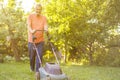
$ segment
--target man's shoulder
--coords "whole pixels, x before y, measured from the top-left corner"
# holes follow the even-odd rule
[[[41,15],[43,19],[46,19],[46,16],[42,15]]]

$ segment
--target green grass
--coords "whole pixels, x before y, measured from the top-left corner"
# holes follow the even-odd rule
[[[91,66],[67,66],[69,67],[65,66],[63,69],[71,78],[73,80],[120,80],[120,68],[109,67],[105,67]]]
[[[64,73],[66,73],[71,79],[72,80],[120,80],[120,68],[116,67],[118,68],[114,67],[106,67],[90,66],[86,66],[70,65],[64,65],[64,66],[62,65],[61,67]],[[19,62],[16,63],[14,62],[10,63],[0,63],[0,80],[35,80],[35,78],[34,73],[31,73],[29,69],[29,63],[25,63]]]
[[[29,64],[27,63],[2,63],[4,64],[0,64],[0,80],[34,80],[34,73],[31,73],[29,68]]]

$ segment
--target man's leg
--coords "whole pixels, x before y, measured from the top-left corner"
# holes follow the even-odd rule
[[[39,70],[40,66],[40,63],[37,53],[36,56],[37,54],[36,59],[36,72],[35,77],[36,75],[36,80],[40,80],[40,74]],[[41,42],[35,46],[37,46],[38,53],[40,57],[40,58],[42,62],[43,50],[44,42]]]
[[[41,43],[37,44],[37,48],[41,61],[42,61],[43,52],[44,42],[39,42]],[[36,72],[39,72],[39,69],[41,65],[37,54],[36,61]]]
[[[28,42],[30,43],[28,43],[28,48],[30,61],[30,68],[33,72],[35,69],[35,55],[36,57],[35,50],[32,48],[34,48],[33,43]]]

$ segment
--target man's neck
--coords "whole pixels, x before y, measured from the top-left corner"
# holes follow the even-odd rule
[[[42,15],[40,14],[35,13],[36,15],[36,16],[40,17]]]

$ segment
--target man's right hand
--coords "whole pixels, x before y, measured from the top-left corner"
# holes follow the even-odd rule
[[[36,31],[37,30],[31,30],[31,32],[33,35]]]

